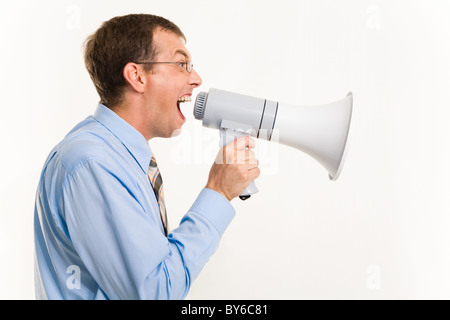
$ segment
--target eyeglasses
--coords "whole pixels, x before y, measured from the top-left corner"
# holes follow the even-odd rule
[[[192,61],[189,61],[185,62],[134,62],[137,64],[172,64],[179,65],[179,67],[184,69],[189,73],[191,72],[193,68],[193,64]]]

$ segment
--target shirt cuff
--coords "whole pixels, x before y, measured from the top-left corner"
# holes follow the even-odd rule
[[[219,233],[221,237],[228,226],[231,222],[235,215],[235,211],[233,207],[226,197],[219,193],[213,190],[208,188],[204,188],[200,193],[190,210],[198,213],[202,215],[206,218],[212,223]]]

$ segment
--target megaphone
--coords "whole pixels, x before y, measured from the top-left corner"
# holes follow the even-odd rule
[[[194,117],[198,120],[202,120],[203,126],[220,130],[220,147],[224,146],[242,135],[246,135],[271,141],[274,131],[277,131],[279,143],[301,150],[319,162],[328,172],[329,178],[333,181],[337,180],[341,172],[345,158],[352,114],[353,96],[351,92],[343,99],[328,104],[311,106],[301,106],[286,104],[212,88],[207,92],[200,92],[197,96],[194,108]],[[259,191],[253,181],[243,192],[240,197],[243,201]]]

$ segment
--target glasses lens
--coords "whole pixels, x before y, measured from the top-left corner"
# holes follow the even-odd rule
[[[187,61],[186,68],[189,73],[191,72],[193,67],[193,64],[190,60],[188,63]]]

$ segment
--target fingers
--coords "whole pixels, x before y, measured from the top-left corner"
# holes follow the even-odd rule
[[[254,151],[250,149],[246,150],[245,149],[236,153],[235,162],[237,164],[255,164],[257,160],[256,161],[256,156]]]
[[[247,136],[243,136],[233,141],[221,149],[218,153],[216,160],[211,169],[208,180],[207,187],[216,191],[222,194],[230,200],[237,196],[254,180],[260,176],[259,162],[256,158],[255,152],[252,150],[255,146],[255,141],[251,138]]]
[[[251,169],[248,171],[249,175],[249,179],[252,181],[256,179],[260,176],[260,171],[259,167],[255,166],[257,167]]]
[[[227,148],[231,147],[235,150],[242,150],[246,148],[251,148],[251,149],[255,147],[255,140],[248,136],[243,136],[239,138],[238,138],[226,146]]]
[[[223,154],[219,159],[224,161],[221,163],[230,164],[255,164],[255,154],[253,150],[252,150],[255,146],[255,140],[246,135],[242,137],[238,138],[227,145],[223,149]]]

